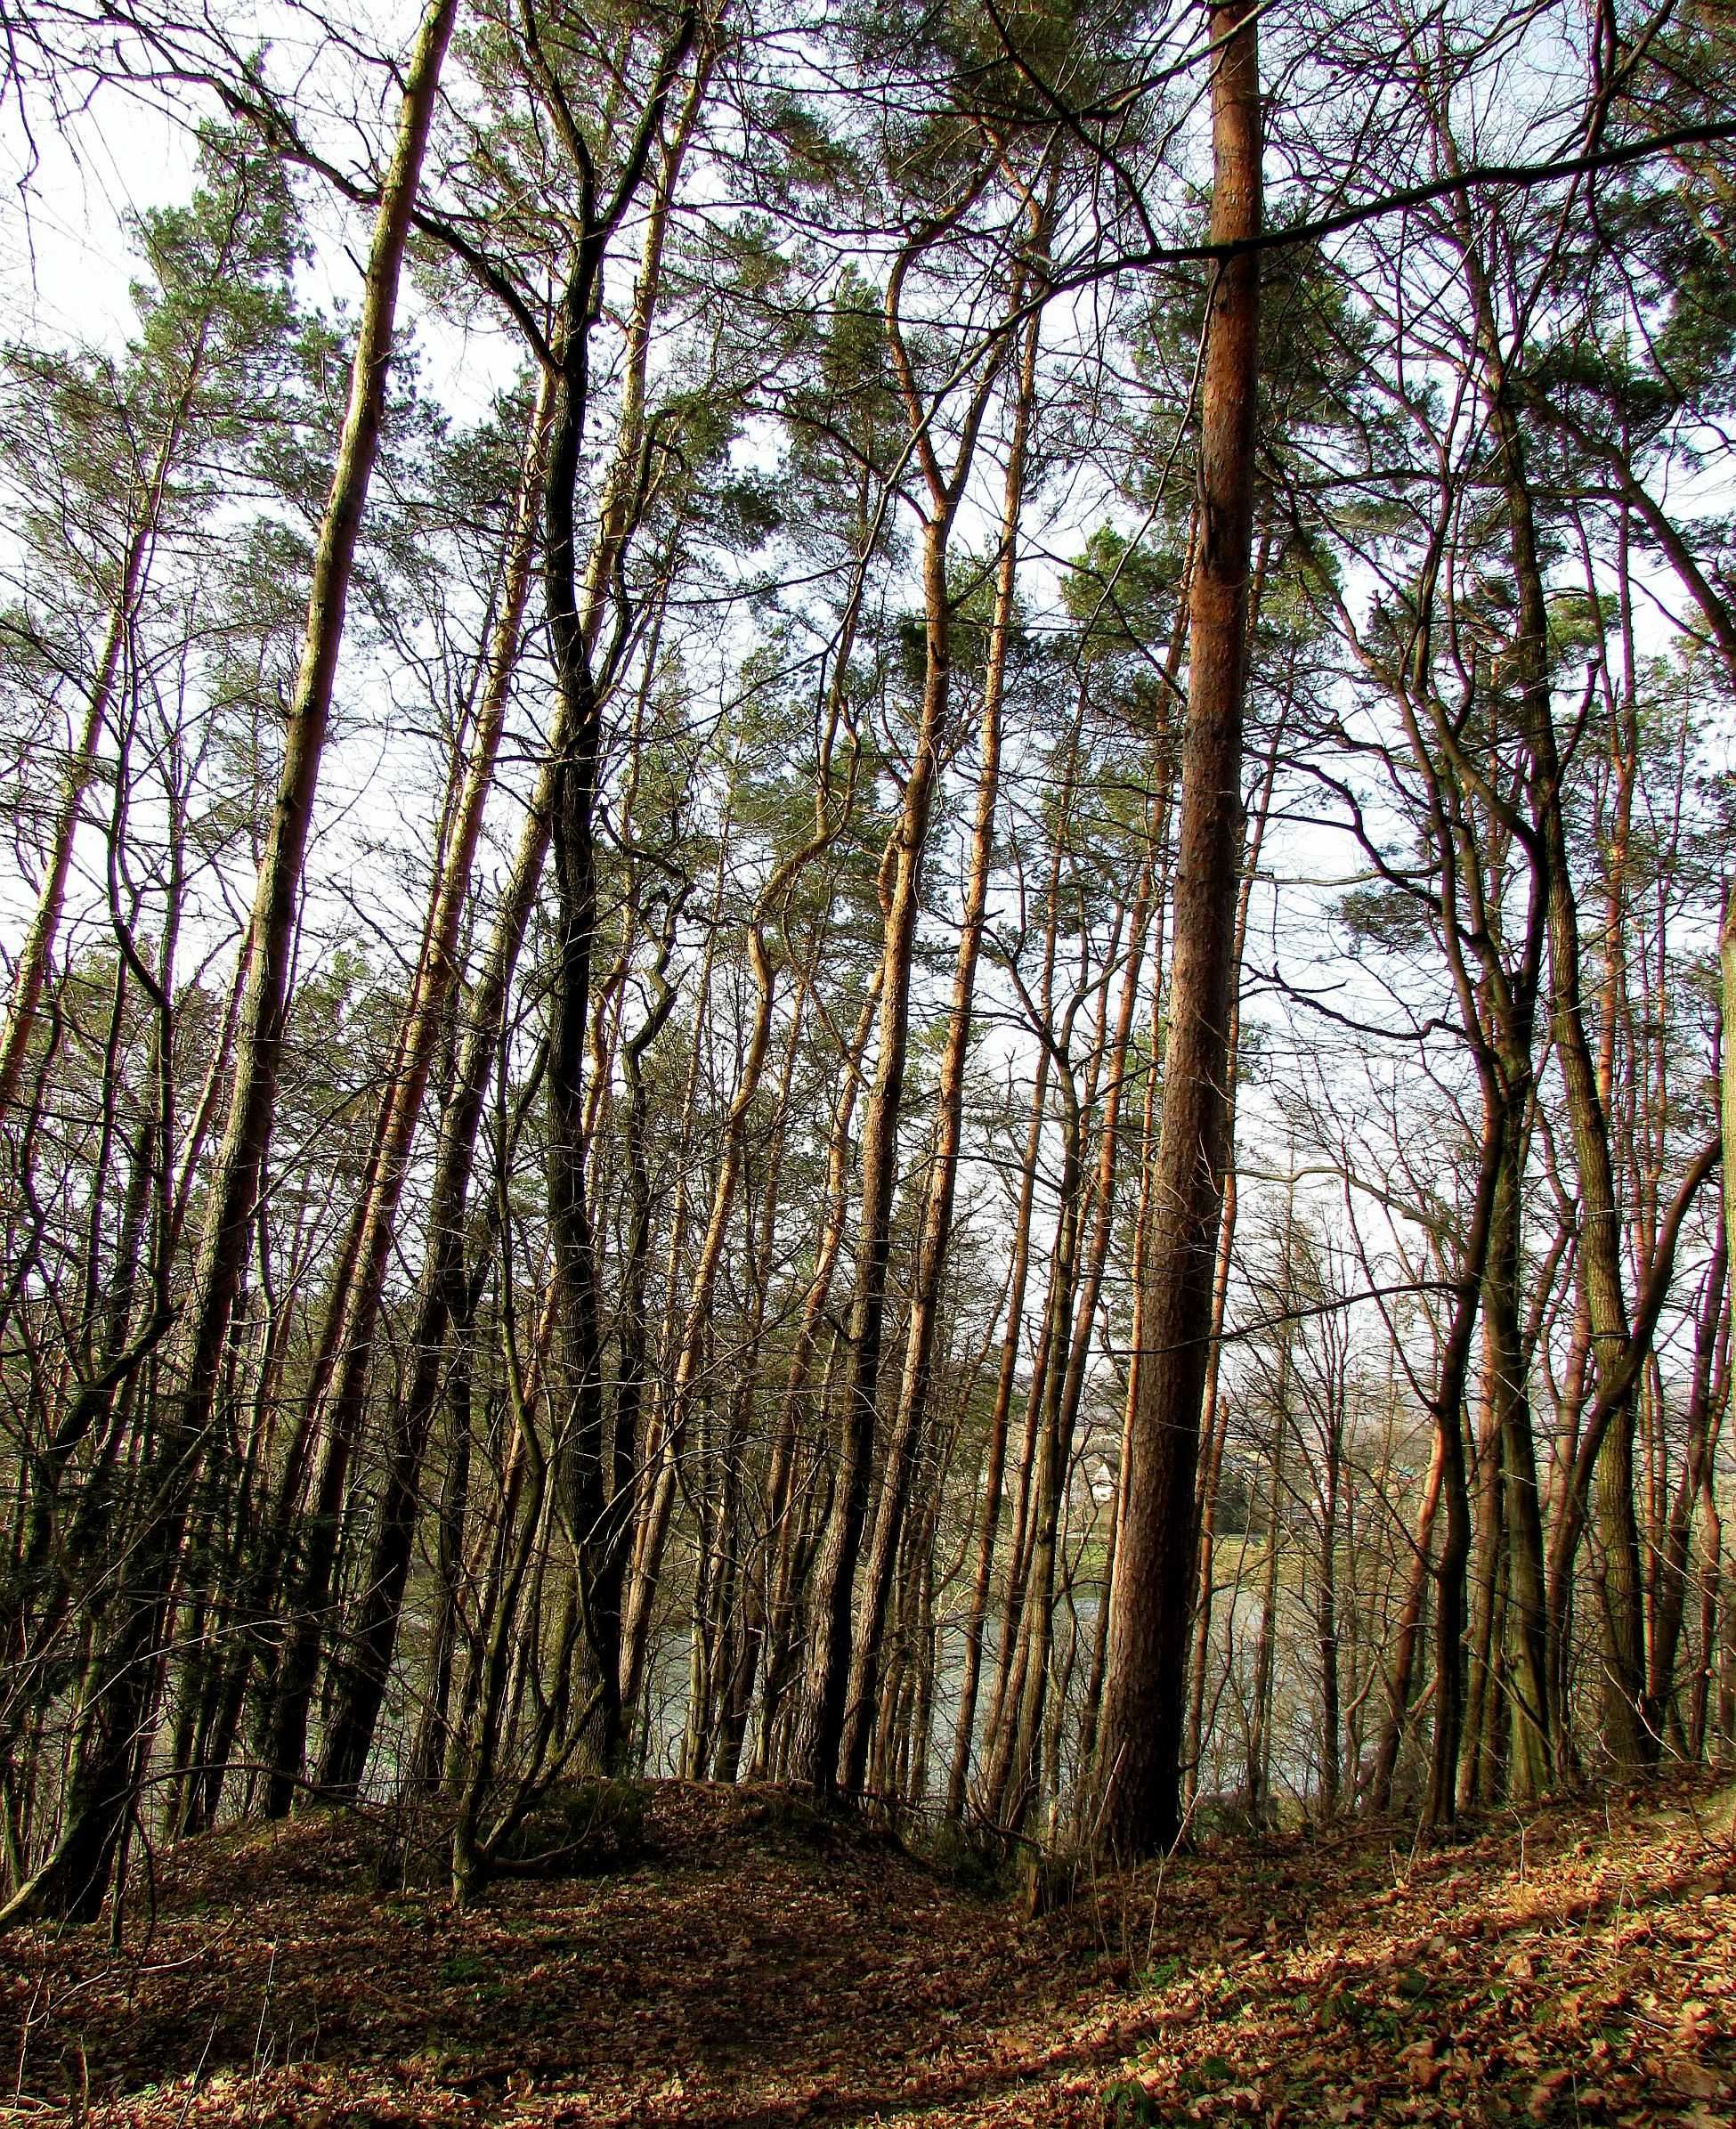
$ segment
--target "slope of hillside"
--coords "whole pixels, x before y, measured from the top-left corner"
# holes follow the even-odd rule
[[[350,1816],[210,1839],[158,1860],[154,1913],[136,1893],[120,1954],[95,1930],[5,1943],[3,2111],[110,2125],[403,2123],[739,2125],[904,2120],[928,2125],[1421,2121],[1726,2124],[1736,2108],[1736,1870],[1730,1792],[1681,1787],[1483,1823],[1450,1843],[1416,1849],[1389,1830],[1247,1842],[1078,1887],[1071,1905],[1036,1920],[867,1832],[821,1821],[778,1792],[666,1787],[599,1874],[504,1883],[479,1912],[457,1915],[438,1891],[405,1885],[376,1824]]]

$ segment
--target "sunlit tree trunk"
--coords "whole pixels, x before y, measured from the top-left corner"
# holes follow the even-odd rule
[[[1102,1836],[1112,1849],[1133,1855],[1169,1846],[1180,1834],[1188,1640],[1196,1576],[1195,1479],[1227,1143],[1227,1060],[1231,1008],[1259,352],[1260,266],[1256,252],[1230,249],[1214,267],[1203,387],[1198,542],[1191,581],[1188,705],[1177,857],[1171,1033],[1153,1192],[1156,1228],[1148,1279],[1140,1405],[1132,1430],[1099,1754]],[[1238,0],[1221,0],[1211,8],[1213,178],[1211,238],[1227,248],[1246,243],[1262,226],[1257,18]]]

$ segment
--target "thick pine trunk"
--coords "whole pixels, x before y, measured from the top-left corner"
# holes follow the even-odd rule
[[[1188,1629],[1195,1589],[1195,1482],[1228,1134],[1228,1045],[1231,1014],[1259,353],[1260,264],[1254,250],[1228,251],[1213,272],[1203,394],[1198,544],[1191,582],[1188,707],[1177,867],[1172,1028],[1166,1055],[1164,1109],[1154,1178],[1155,1240],[1147,1275],[1140,1402],[1132,1427],[1099,1753],[1102,1836],[1111,1849],[1132,1856],[1170,1846],[1180,1834]],[[1245,246],[1262,227],[1257,17],[1241,0],[1221,0],[1209,13],[1213,42],[1213,243]]]

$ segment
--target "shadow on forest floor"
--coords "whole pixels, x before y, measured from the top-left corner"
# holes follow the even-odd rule
[[[784,1809],[775,1792],[662,1785],[651,1792],[644,1852],[600,1877],[507,1881],[464,1915],[434,1891],[380,1889],[378,1830],[349,1814],[206,1838],[159,1860],[155,1915],[134,1914],[124,1954],[98,1930],[14,1938],[0,1946],[0,2113],[166,2128],[196,2123],[696,2125],[856,2124],[896,2117],[944,2129],[955,2125],[1405,2121],[1729,2124],[1736,2112],[1736,1866],[1729,1794],[1683,1785],[1478,1823],[1449,1844],[1412,1849],[1387,1829],[1245,1841],[1083,1887],[1068,1908],[1032,1922],[1010,1903],[972,1895],[880,1836]]]

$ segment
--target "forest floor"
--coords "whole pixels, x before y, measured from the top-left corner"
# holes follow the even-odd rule
[[[821,1819],[775,1791],[655,1787],[639,1835],[598,1875],[502,1882],[472,1913],[399,1880],[375,1822],[350,1814],[207,1838],[156,1860],[153,1906],[135,1889],[121,1953],[101,1928],[0,1941],[0,2116],[184,2129],[194,2124],[667,2125],[1099,2125],[1521,2122],[1718,2125],[1736,2121],[1736,1792],[1678,1784],[1602,1802],[1488,1818],[1431,1846],[1367,1829],[1223,1843],[1133,1874],[1079,1885],[1070,1904],[1037,1918],[863,1828]]]

